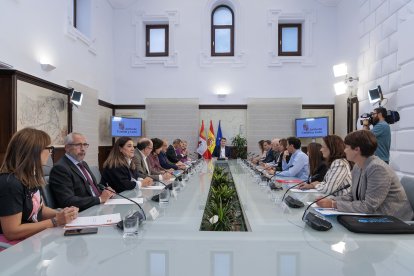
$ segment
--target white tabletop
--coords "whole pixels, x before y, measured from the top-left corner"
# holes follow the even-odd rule
[[[211,232],[199,230],[212,175],[212,165],[203,164],[202,172],[195,173],[178,193],[177,198],[171,198],[168,208],[160,208],[157,203],[145,199],[143,206],[147,213],[153,206],[159,210],[160,216],[154,221],[149,220],[141,227],[139,237],[131,239],[124,240],[122,232],[114,227],[100,227],[97,235],[64,237],[62,228],[48,229],[0,253],[0,275],[127,275],[178,275],[217,276],[232,275],[236,276],[253,275],[381,275],[414,275],[414,266],[412,261],[414,252],[414,235],[378,235],[356,234],[349,232],[332,218],[333,228],[326,232],[319,232],[307,227],[301,219],[304,208],[292,210],[279,202],[284,191],[279,191],[272,194],[265,188],[254,182],[254,178],[235,161],[229,161],[239,197],[242,203],[251,232]],[[100,205],[81,212],[82,216],[116,213],[125,214],[134,205]],[[158,191],[151,190],[142,192],[130,191],[123,194],[132,197],[143,196],[147,198]],[[318,195],[312,194],[294,194],[303,201],[308,201]],[[271,200],[272,196],[276,198],[277,203]]]

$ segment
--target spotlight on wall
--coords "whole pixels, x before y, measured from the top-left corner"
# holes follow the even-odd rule
[[[228,89],[221,88],[223,89],[218,89],[216,93],[215,93],[218,97],[219,99],[224,100],[228,94],[230,94]]]
[[[81,106],[83,98],[83,93],[79,91],[73,90],[71,94],[71,103],[73,103],[76,107]]]
[[[53,70],[57,68],[51,64],[47,63],[41,63],[40,66],[41,64],[41,69],[44,71],[48,72]]]
[[[359,77],[354,77],[348,76],[348,72],[346,63],[342,63],[333,66],[334,75],[336,78],[340,77],[345,76],[345,79],[343,81],[335,83],[334,86],[336,94],[337,95],[345,94],[348,91],[346,90],[350,91],[350,96],[352,96],[354,89],[355,91],[355,86],[354,81],[359,81]]]

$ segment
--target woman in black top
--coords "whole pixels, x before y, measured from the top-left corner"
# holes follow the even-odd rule
[[[42,165],[46,164],[52,149],[50,146],[51,140],[48,134],[43,131],[30,128],[24,128],[14,134],[9,143],[6,152],[3,163],[0,168],[0,241],[13,244],[17,241],[33,235],[47,228],[54,227],[68,223],[77,217],[78,213],[78,208],[74,207],[68,207],[58,212],[44,205],[40,190],[44,183]]]
[[[325,162],[321,151],[322,145],[318,143],[312,142],[307,147],[307,152],[309,159],[309,180],[313,181],[317,181],[321,182],[324,178],[328,169],[327,163]],[[311,179],[311,177],[315,177]]]
[[[118,193],[136,188],[152,185],[153,182],[151,178],[144,176],[140,179],[138,172],[132,159],[134,155],[134,147],[132,139],[129,137],[120,137],[115,143],[107,159],[103,165],[103,169],[101,183],[114,189]]]

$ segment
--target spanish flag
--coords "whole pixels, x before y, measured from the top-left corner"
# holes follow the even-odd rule
[[[216,144],[214,132],[212,121],[211,119],[210,121],[210,126],[208,134],[208,138],[207,143],[210,154],[212,154],[215,148]]]

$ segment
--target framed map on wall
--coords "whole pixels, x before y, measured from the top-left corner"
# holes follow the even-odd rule
[[[67,94],[62,93],[30,83],[21,80],[17,80],[16,107],[16,131],[26,127],[32,127],[44,131],[50,135],[52,141],[52,145],[57,146],[63,145],[63,139],[68,133],[69,116],[68,109],[68,101],[69,99]]]

